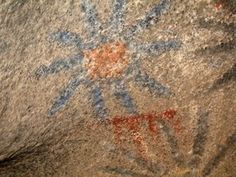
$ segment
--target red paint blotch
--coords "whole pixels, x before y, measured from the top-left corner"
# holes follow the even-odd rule
[[[180,124],[179,119],[175,117],[177,111],[172,109],[170,109],[160,113],[156,113],[156,112],[144,114],[128,116],[117,116],[113,118],[108,121],[114,128],[114,132],[116,136],[116,140],[119,141],[121,140],[122,130],[123,129],[127,129],[130,133],[132,137],[133,141],[136,145],[139,152],[143,155],[148,152],[147,151],[147,147],[146,146],[143,138],[139,132],[141,125],[139,125],[143,122],[147,122],[148,124],[148,131],[154,136],[158,135],[159,128],[158,130],[157,120],[162,120],[169,123],[170,126],[174,129],[177,134],[181,128]]]
[[[220,2],[219,2],[215,4],[215,8],[218,10],[220,10],[223,6],[224,5]]]

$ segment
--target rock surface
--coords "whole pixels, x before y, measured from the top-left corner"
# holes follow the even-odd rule
[[[160,176],[183,177],[236,177],[236,172],[236,95],[235,81],[236,77],[236,5],[230,0],[221,1],[197,0],[76,0],[58,1],[2,0],[0,4],[0,152],[0,176],[56,176],[68,177],[115,176],[154,177]]]

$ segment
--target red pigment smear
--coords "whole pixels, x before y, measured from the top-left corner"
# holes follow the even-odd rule
[[[222,9],[225,4],[225,0],[218,0],[214,5],[217,10],[218,10]]]
[[[219,2],[215,4],[215,8],[218,10],[220,10],[223,6],[224,5],[220,2]]]
[[[122,129],[127,129],[130,133],[132,137],[133,141],[136,145],[138,150],[141,154],[143,154],[147,153],[147,148],[145,145],[143,137],[140,135],[139,131],[141,127],[140,128],[140,123],[145,122],[149,123],[148,124],[148,131],[154,136],[158,135],[159,130],[157,124],[157,120],[162,120],[168,122],[170,125],[175,131],[177,133],[179,132],[181,128],[179,120],[175,118],[176,112],[177,114],[176,110],[170,109],[166,110],[166,111],[159,113],[154,112],[150,113],[137,115],[127,116],[117,116],[109,120],[109,122],[114,128],[114,132],[116,136],[116,140],[120,143],[122,133]]]

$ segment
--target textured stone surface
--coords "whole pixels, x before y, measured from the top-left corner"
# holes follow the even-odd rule
[[[10,0],[0,2],[0,154],[0,176],[89,176],[114,176],[155,177],[159,176],[184,177],[236,177],[236,172],[236,112],[236,89],[235,85],[236,73],[236,8],[232,0],[219,1],[201,0],[83,0],[50,1]]]

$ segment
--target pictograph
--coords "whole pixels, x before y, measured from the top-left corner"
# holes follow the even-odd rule
[[[130,114],[135,114],[137,111],[135,104],[126,87],[125,82],[127,78],[131,79],[134,83],[143,88],[147,88],[153,95],[169,97],[173,94],[170,88],[164,84],[160,83],[150,76],[140,67],[142,58],[144,59],[143,55],[148,54],[154,54],[157,59],[160,54],[181,48],[181,41],[175,38],[164,41],[156,41],[149,43],[140,43],[135,40],[135,36],[151,26],[158,21],[162,14],[168,10],[172,0],[162,0],[147,11],[145,15],[133,25],[126,27],[124,18],[126,4],[126,0],[114,0],[111,14],[104,26],[100,21],[96,9],[89,0],[82,0],[81,9],[84,14],[84,20],[86,23],[88,34],[86,39],[79,35],[68,31],[57,31],[52,34],[52,38],[56,41],[62,44],[75,46],[78,50],[78,55],[54,61],[48,66],[43,65],[38,68],[36,72],[37,79],[53,74],[55,74],[63,70],[70,70],[75,69],[81,73],[70,80],[68,84],[55,100],[48,113],[50,117],[66,106],[76,91],[79,86],[84,85],[89,89],[91,97],[91,105],[93,106],[96,117],[102,120],[108,117],[108,109],[105,104],[103,96],[103,91],[99,84],[104,83],[114,86],[114,97],[119,100],[120,104],[126,108]]]
[[[143,168],[148,172],[148,175],[144,173],[140,173],[134,170],[121,166],[112,166],[108,165],[100,168],[99,170],[105,173],[110,174],[120,175],[141,176],[152,176],[159,177],[157,176],[170,177],[183,177],[187,176],[202,177],[212,176],[217,168],[218,168],[222,161],[226,160],[225,157],[229,152],[235,148],[236,138],[236,132],[234,131],[225,139],[223,144],[216,146],[218,147],[215,153],[210,156],[206,161],[204,156],[208,153],[207,150],[207,143],[209,131],[209,119],[210,113],[207,111],[200,111],[196,126],[195,134],[193,137],[193,142],[191,150],[191,153],[181,151],[180,146],[180,142],[172,130],[173,128],[176,133],[179,129],[178,120],[172,127],[168,126],[166,122],[164,117],[158,120],[154,119],[161,124],[162,124],[162,128],[159,130],[164,133],[166,137],[168,146],[170,147],[170,155],[175,164],[175,168],[165,168],[167,164],[150,161],[144,157],[137,155],[131,151],[125,148],[123,149],[118,149],[112,153],[120,152],[126,159]],[[164,113],[175,113],[170,110]],[[173,114],[171,120],[174,118],[174,114]],[[157,133],[156,129],[154,132]],[[138,143],[142,145],[139,141]]]
[[[142,136],[140,132],[141,124],[146,123],[148,124],[148,133],[150,133],[152,137],[156,137],[160,130],[158,129],[160,129],[157,123],[160,122],[164,124],[164,123],[169,125],[167,126],[172,128],[177,135],[181,129],[182,128],[179,120],[176,116],[177,111],[172,109],[170,109],[159,113],[153,112],[145,114],[129,116],[118,116],[114,117],[110,120],[108,120],[108,123],[112,125],[114,130],[116,141],[119,143],[124,129],[127,129],[131,138],[136,146],[139,154],[144,157],[148,154],[148,148],[146,145],[145,139]]]

